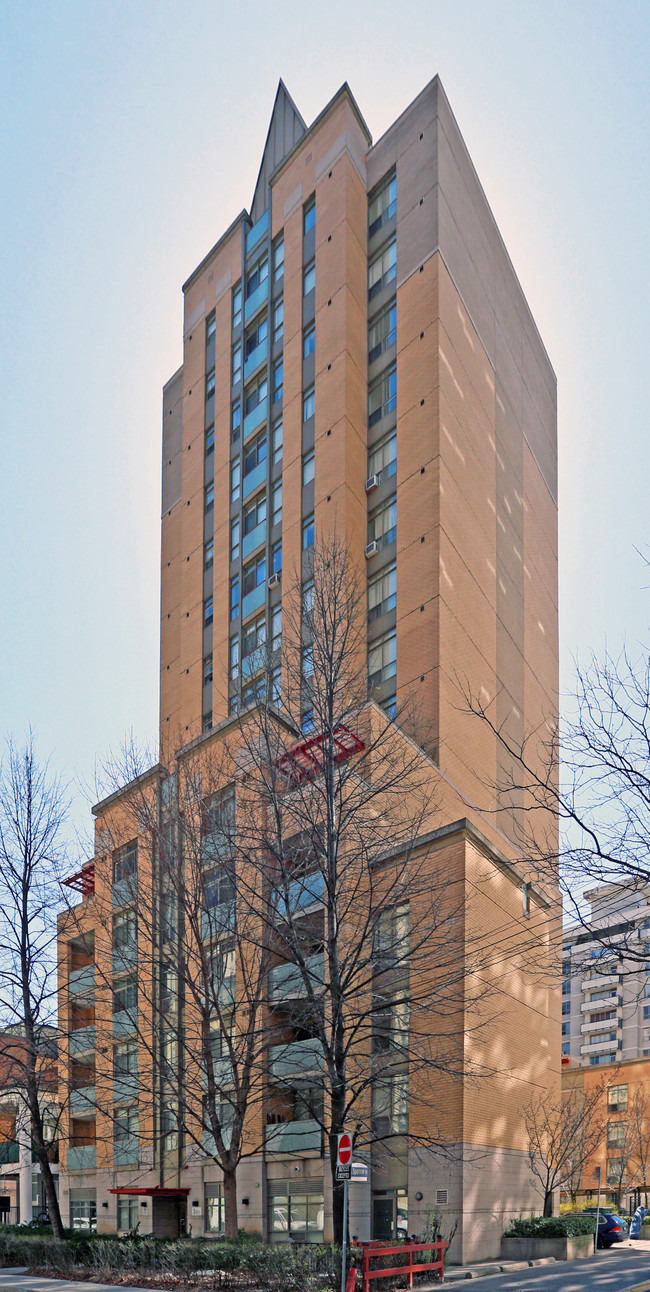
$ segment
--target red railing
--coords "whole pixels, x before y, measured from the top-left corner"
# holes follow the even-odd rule
[[[406,1275],[408,1288],[413,1287],[413,1274],[428,1271],[437,1271],[442,1282],[444,1267],[444,1252],[449,1245],[446,1241],[439,1239],[422,1243],[407,1241],[398,1245],[379,1245],[375,1242],[362,1245],[362,1292],[370,1292],[370,1280]],[[385,1266],[385,1258],[398,1255],[407,1258],[406,1263],[402,1260],[398,1265]],[[435,1259],[424,1262],[413,1260],[414,1254],[425,1253],[435,1254]],[[370,1268],[370,1260],[382,1260],[382,1268]],[[349,1289],[346,1283],[346,1292],[352,1292],[353,1283]]]
[[[80,871],[66,879],[62,881],[63,885],[71,888],[81,893],[83,898],[94,895],[95,889],[95,868],[94,861],[84,864]]]

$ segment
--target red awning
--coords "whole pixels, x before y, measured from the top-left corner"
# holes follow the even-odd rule
[[[89,862],[77,873],[62,881],[63,885],[71,888],[81,893],[83,897],[92,896],[95,891],[95,869],[94,862]]]
[[[123,1187],[113,1188],[108,1191],[112,1194],[124,1194],[145,1196],[152,1197],[177,1197],[190,1195],[190,1187],[185,1188],[181,1187],[176,1188],[159,1186],[146,1187],[124,1186]]]

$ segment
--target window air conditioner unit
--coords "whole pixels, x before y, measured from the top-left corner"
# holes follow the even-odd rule
[[[367,479],[365,487],[366,493],[370,492],[379,486],[380,482],[380,478],[378,474],[374,474]]]
[[[268,588],[271,589],[275,587],[279,586],[281,580],[281,576],[279,572],[274,572],[268,579]]]
[[[365,546],[365,555],[366,559],[369,559],[379,551],[379,545],[377,541],[373,541]]]

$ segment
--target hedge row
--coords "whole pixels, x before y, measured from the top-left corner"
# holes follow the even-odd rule
[[[511,1222],[505,1233],[505,1237],[561,1237],[585,1234],[593,1234],[595,1230],[595,1216],[590,1216],[571,1214],[566,1214],[558,1217],[529,1217],[516,1219]]]

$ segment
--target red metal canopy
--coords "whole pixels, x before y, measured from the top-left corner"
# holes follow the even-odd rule
[[[79,892],[85,897],[93,895],[95,891],[95,867],[94,862],[90,862],[83,866],[81,870],[61,882],[65,885]]]
[[[122,1194],[137,1195],[153,1197],[170,1197],[187,1196],[190,1192],[190,1188],[177,1187],[179,1188],[158,1186],[146,1187],[125,1186],[109,1189],[110,1194]]]
[[[324,760],[323,748],[328,738],[327,732],[320,732],[297,743],[278,757],[276,764],[279,770],[286,776],[290,786],[296,786],[318,775],[322,769]],[[332,733],[333,753],[333,763],[340,763],[364,749],[364,742],[353,732],[343,724],[338,724]]]

